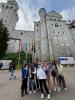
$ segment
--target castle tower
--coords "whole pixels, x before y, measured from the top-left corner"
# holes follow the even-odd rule
[[[41,60],[48,60],[49,56],[49,51],[48,38],[47,28],[46,21],[46,10],[43,8],[42,7],[39,11],[40,18],[40,22],[41,26],[40,24],[41,30]]]
[[[1,10],[1,14],[0,19],[2,19],[5,26],[8,28],[9,32],[10,34],[11,32],[11,31],[15,29],[16,24],[18,20],[18,16],[17,12],[19,8],[17,2],[14,0],[7,0],[7,3],[2,3],[0,4]]]

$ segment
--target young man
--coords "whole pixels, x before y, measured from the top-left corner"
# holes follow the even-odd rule
[[[44,70],[43,66],[42,66],[40,61],[38,61],[38,65],[39,63],[37,70],[37,77],[39,80],[41,93],[41,97],[43,100],[44,96],[44,92],[43,87],[44,85],[44,88],[47,94],[47,99],[50,99],[50,96],[49,91],[46,84],[46,74]]]
[[[22,68],[22,80],[21,91],[21,95],[23,98],[24,94],[24,90],[25,92],[28,96],[27,87],[28,75],[28,70],[26,66],[26,64],[24,64]]]
[[[36,77],[36,67],[35,69],[34,64],[31,64],[29,67],[29,86],[30,96],[32,93],[32,88],[35,95],[36,92],[36,85],[35,81]]]

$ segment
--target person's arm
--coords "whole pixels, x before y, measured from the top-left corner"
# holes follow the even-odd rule
[[[39,73],[37,68],[37,77],[39,80]]]

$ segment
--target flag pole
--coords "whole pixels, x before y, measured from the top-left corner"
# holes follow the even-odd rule
[[[27,49],[26,51],[26,65],[27,63]]]
[[[27,63],[27,59],[28,61],[27,56],[27,50],[28,40],[27,38],[26,45],[26,65]]]
[[[18,65],[18,69],[20,65],[20,61],[21,51],[21,40],[19,40],[19,56]]]

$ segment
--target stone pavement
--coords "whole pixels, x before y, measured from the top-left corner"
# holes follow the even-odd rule
[[[15,80],[9,80],[9,75],[8,71],[0,71],[0,100],[41,100],[40,97],[40,93],[36,93],[34,96],[34,94],[30,96],[29,94],[27,97],[27,95],[22,98],[21,97],[20,91],[21,81],[21,71],[16,71],[16,73],[17,79]],[[51,94],[51,100],[75,100],[75,67],[71,68],[73,67],[69,68],[71,67],[67,68],[65,68],[64,71],[64,75],[65,77],[68,90],[69,91],[54,92]],[[43,100],[48,100],[46,98]]]

